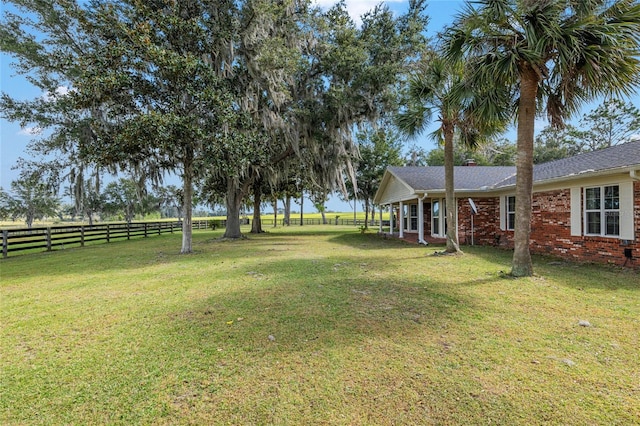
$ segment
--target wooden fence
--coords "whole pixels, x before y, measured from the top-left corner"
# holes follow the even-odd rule
[[[148,222],[114,223],[91,225],[80,225],[22,228],[2,230],[2,255],[4,259],[11,253],[26,251],[49,251],[79,246],[83,247],[86,243],[101,242],[110,242],[116,240],[128,239],[181,231],[182,223],[178,221],[166,221],[162,222]],[[210,220],[193,220],[192,225],[193,229],[221,228],[226,226],[226,221],[218,219]],[[326,225],[360,226],[364,225],[364,220],[336,219],[331,220],[327,219]],[[322,218],[302,219],[302,225],[323,225]],[[261,218],[262,227],[274,226],[274,219]],[[301,218],[290,218],[289,226],[301,225]],[[251,225],[251,219],[241,219],[241,225]],[[284,219],[277,219],[277,226],[286,226]],[[370,226],[378,226],[379,221],[370,221]]]
[[[2,255],[4,259],[11,253],[23,251],[48,251],[70,247],[83,246],[87,243],[104,241],[105,242],[157,235],[181,230],[182,223],[178,221],[165,221],[163,222],[148,222],[114,223],[91,225],[82,225],[26,228],[2,230]],[[193,229],[207,229],[208,220],[193,221]]]
[[[327,218],[325,225],[363,226],[364,224],[364,219],[333,219]],[[322,225],[323,223],[321,218],[313,218],[311,219],[302,219],[302,225]],[[274,226],[274,219],[262,218],[261,222],[263,226]],[[294,218],[292,217],[289,222],[289,225],[300,225],[301,221],[299,217]],[[369,220],[369,227],[379,226],[379,220]],[[277,219],[276,221],[278,226],[285,226],[286,224],[285,219]],[[389,226],[388,220],[383,222],[383,225]]]

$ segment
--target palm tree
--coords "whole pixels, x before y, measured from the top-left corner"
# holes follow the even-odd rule
[[[444,158],[446,203],[445,207],[446,219],[448,224],[446,234],[446,253],[462,253],[459,247],[457,228],[457,204],[455,200],[454,175],[454,136],[458,136],[460,141],[469,146],[475,146],[481,137],[492,135],[501,129],[499,114],[493,114],[492,119],[479,120],[477,116],[485,113],[479,97],[473,96],[468,89],[461,62],[452,63],[434,54],[428,54],[418,69],[409,78],[404,110],[398,114],[396,123],[401,132],[413,137],[423,132],[431,122],[434,113],[438,114],[439,127],[430,136],[444,145]]]
[[[477,84],[484,87],[505,87],[510,89],[514,115],[517,119],[517,156],[515,246],[511,274],[515,276],[531,276],[533,271],[529,249],[532,195],[534,126],[536,115],[545,109],[552,126],[562,127],[564,120],[577,110],[582,103],[609,94],[624,96],[631,94],[640,81],[640,4],[635,0],[478,0],[475,7],[469,3],[443,37],[447,56],[452,59],[465,59]]]

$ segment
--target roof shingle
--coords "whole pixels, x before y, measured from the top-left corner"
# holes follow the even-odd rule
[[[640,166],[640,140],[607,148],[541,164],[534,166],[534,182],[539,182],[582,174],[635,166]],[[454,171],[455,190],[478,190],[514,186],[516,179],[516,168],[500,166],[455,166]],[[402,180],[416,191],[444,190],[444,166],[433,166],[417,167],[388,167],[389,172]]]

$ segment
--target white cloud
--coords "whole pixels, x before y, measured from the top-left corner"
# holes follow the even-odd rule
[[[68,87],[64,86],[59,86],[55,91],[54,93],[48,92],[50,93],[45,93],[42,97],[45,102],[46,102],[50,101],[59,96],[63,96],[66,95],[70,91]]]
[[[360,17],[365,13],[375,8],[382,1],[378,0],[346,0],[346,7],[352,19],[359,25],[361,21]],[[335,0],[316,0],[316,4],[323,9],[327,9],[338,2]],[[394,3],[405,3],[407,0],[386,0],[385,3],[389,4]]]
[[[38,135],[42,132],[42,128],[35,126],[37,127],[25,127],[21,129],[18,133],[18,135],[27,136],[33,136]]]

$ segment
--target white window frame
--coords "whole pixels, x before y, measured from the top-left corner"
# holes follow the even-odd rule
[[[620,238],[621,232],[620,212],[621,210],[621,192],[620,185],[614,184],[609,185],[591,186],[583,188],[583,209],[584,235],[591,236],[596,236],[616,238]],[[589,219],[590,215],[599,219],[599,232],[589,232]],[[617,218],[617,233],[609,233],[607,220],[614,217]],[[595,206],[589,206],[588,193],[590,192],[597,193],[599,203]],[[617,195],[611,202],[611,204],[607,205],[607,191],[616,187]]]
[[[418,204],[410,204],[409,207],[408,223],[410,232],[411,231],[417,231],[418,229]]]
[[[513,228],[508,228],[509,221],[507,216],[512,212],[508,212],[508,202],[509,198],[515,198],[515,194],[509,194],[505,195],[501,195],[498,200],[499,202],[499,226],[501,231],[514,231],[515,225],[515,210],[513,211],[514,216],[513,221]],[[515,209],[515,203],[513,208]]]
[[[516,207],[515,208],[516,199],[515,195],[508,195],[504,197],[504,205],[505,217],[504,215],[505,230],[509,230],[511,231],[515,230],[515,219],[516,215],[515,211]],[[513,210],[510,210],[510,202],[509,204],[510,199],[513,199]]]
[[[445,235],[444,227],[445,213],[445,199],[432,199],[431,206],[431,235],[441,237]],[[437,217],[434,213],[434,207],[437,202],[439,210]],[[436,218],[438,222],[438,226],[434,226],[434,221]]]

